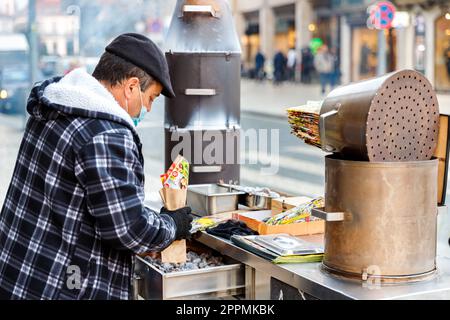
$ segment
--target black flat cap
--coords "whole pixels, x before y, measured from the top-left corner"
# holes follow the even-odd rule
[[[159,82],[160,82],[163,88],[162,93],[165,96],[171,98],[176,97],[171,84],[168,65],[164,55],[157,45],[148,38],[140,34],[132,33],[125,33],[115,38],[105,49],[109,53],[116,55],[125,60],[135,65],[143,70]]]

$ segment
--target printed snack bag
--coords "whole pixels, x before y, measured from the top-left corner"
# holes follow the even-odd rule
[[[186,205],[187,189],[189,178],[189,164],[187,160],[179,154],[166,173],[160,176],[163,188],[160,191],[160,195],[164,203],[165,208],[172,211],[183,207]],[[186,240],[182,240],[174,241],[170,246],[161,252],[161,259],[163,263],[185,263],[187,259],[186,252],[187,251],[186,244]]]

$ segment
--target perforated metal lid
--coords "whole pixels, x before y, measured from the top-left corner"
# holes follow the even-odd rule
[[[415,161],[431,159],[435,151],[437,144],[439,124],[439,111],[437,98],[431,85],[425,77],[416,71],[406,70],[396,73],[387,79],[377,92],[370,106],[366,126],[366,142],[369,161]]]

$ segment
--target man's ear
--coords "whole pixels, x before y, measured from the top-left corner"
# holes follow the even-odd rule
[[[130,78],[129,78],[124,81],[125,91],[125,96],[128,100],[129,99],[132,97],[134,89],[138,88],[139,84],[139,79],[136,77],[132,77]]]

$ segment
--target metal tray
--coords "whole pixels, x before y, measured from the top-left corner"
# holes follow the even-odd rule
[[[232,190],[244,193],[240,194],[238,198],[238,204],[242,205],[249,209],[254,210],[271,210],[271,203],[274,198],[268,195],[262,195],[249,192],[245,190],[241,190],[242,186],[235,185],[222,183],[217,184],[221,187],[224,187],[231,191]]]
[[[275,234],[273,235],[267,235],[255,236],[251,240],[278,254],[282,256],[295,255],[301,255],[323,253],[323,249],[322,246],[314,243],[307,242],[296,237],[286,234]]]
[[[239,203],[244,205],[250,209],[254,210],[258,209],[259,210],[270,210],[271,208],[271,202],[273,198],[269,196],[258,195],[252,194],[246,194],[245,197],[240,196],[239,201]]]
[[[140,279],[134,282],[135,291],[140,297],[150,300],[182,300],[205,299],[229,297],[243,294],[245,290],[245,270],[244,265],[236,262],[230,258],[224,256],[224,261],[226,265],[195,270],[169,273],[164,273],[147,261],[141,257],[137,256],[135,267],[135,278]]]
[[[246,193],[244,192],[232,190],[228,188],[220,186],[216,184],[199,184],[197,185],[189,185],[187,192],[187,205],[191,207],[193,214],[200,216],[212,215],[218,213],[237,210],[238,208],[238,196]]]

